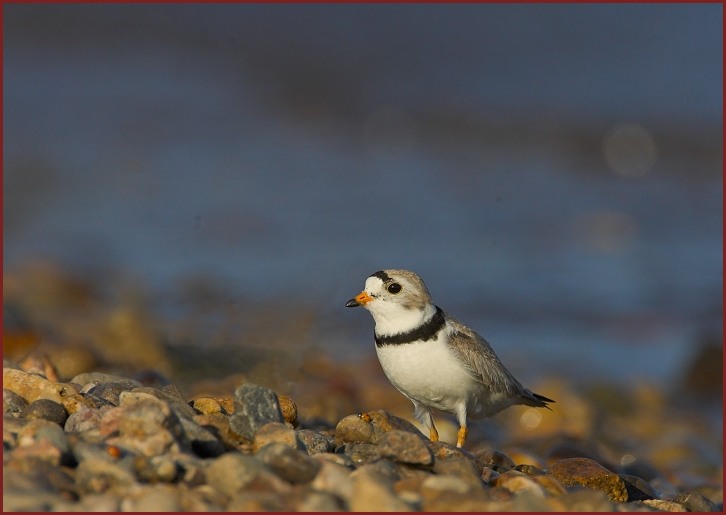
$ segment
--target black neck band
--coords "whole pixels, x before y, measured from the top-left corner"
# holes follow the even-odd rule
[[[374,335],[376,344],[379,347],[386,345],[398,345],[410,343],[416,341],[426,341],[434,339],[438,333],[445,324],[445,317],[443,311],[436,305],[436,311],[432,318],[417,328],[410,331],[387,336]]]

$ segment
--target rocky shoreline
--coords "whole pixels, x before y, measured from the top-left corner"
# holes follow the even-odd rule
[[[412,423],[382,409],[350,414],[330,422],[299,412],[294,399],[262,385],[246,381],[224,395],[196,395],[186,398],[174,384],[147,384],[137,379],[97,372],[84,372],[67,381],[57,381],[52,363],[19,364],[5,358],[3,376],[4,398],[3,511],[576,511],[722,511],[722,466],[711,467],[699,480],[688,481],[670,471],[660,471],[645,461],[613,463],[594,447],[585,448],[562,438],[552,439],[547,447],[541,441],[525,451],[522,444],[505,452],[480,443],[463,450],[444,442],[431,443]],[[559,406],[568,409],[566,397]]]

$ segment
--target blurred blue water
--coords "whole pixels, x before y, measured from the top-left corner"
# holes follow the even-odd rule
[[[82,270],[124,269],[145,281],[165,300],[183,278],[198,276],[221,282],[231,297],[282,302],[316,310],[321,321],[320,345],[338,356],[370,353],[370,318],[342,307],[375,269],[408,267],[422,274],[437,302],[488,337],[516,373],[534,378],[555,367],[580,377],[646,378],[667,382],[677,375],[703,333],[722,331],[722,5],[609,5],[4,5],[4,270],[10,270],[32,257],[51,257]]]

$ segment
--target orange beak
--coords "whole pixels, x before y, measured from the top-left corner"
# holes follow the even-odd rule
[[[364,305],[373,300],[368,294],[364,291],[354,298],[349,300],[345,305],[347,307],[355,307]]]

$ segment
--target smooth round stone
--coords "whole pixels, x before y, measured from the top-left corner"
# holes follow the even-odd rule
[[[47,420],[63,426],[68,418],[68,413],[62,405],[54,401],[47,399],[39,399],[30,403],[21,411],[20,416],[24,418],[39,419]]]

